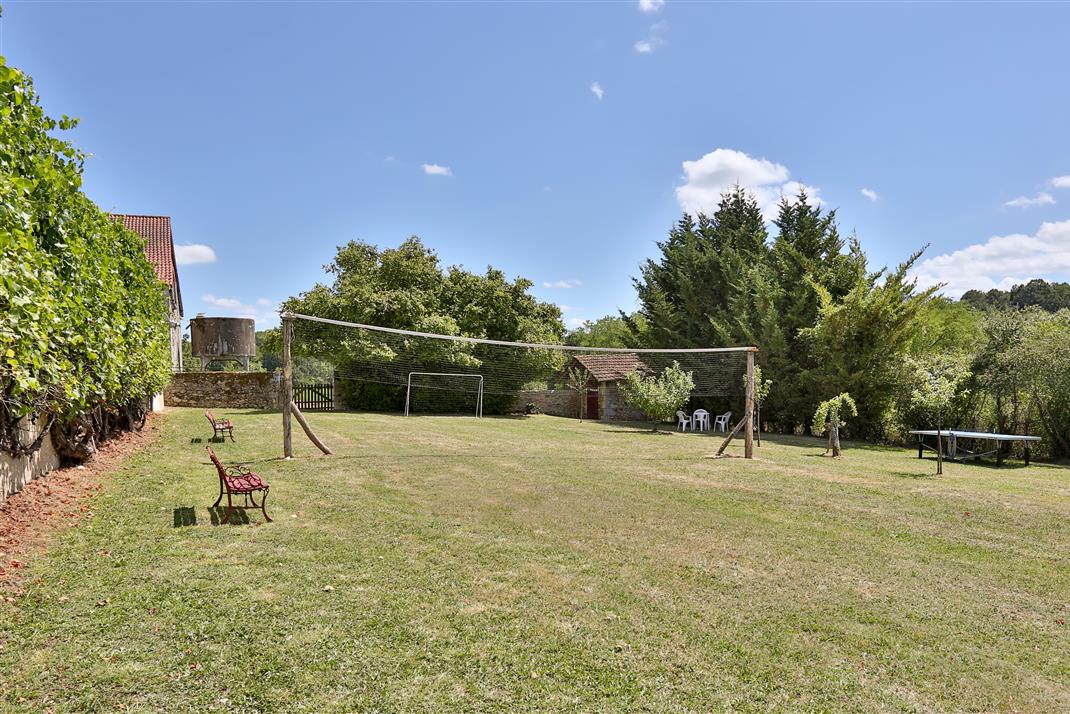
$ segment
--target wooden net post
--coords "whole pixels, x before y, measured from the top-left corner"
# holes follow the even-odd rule
[[[745,407],[745,458],[749,459],[753,458],[754,436],[754,405],[755,395],[754,372],[754,352],[749,350],[746,354],[746,375],[747,379],[746,384]]]
[[[287,460],[293,457],[292,438],[292,425],[291,421],[293,400],[293,383],[292,379],[293,371],[291,352],[292,326],[292,316],[288,313],[283,313],[281,326],[282,332],[283,390],[282,414],[283,418],[283,438],[284,456]]]

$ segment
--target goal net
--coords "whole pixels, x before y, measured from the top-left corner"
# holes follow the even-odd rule
[[[731,411],[733,424],[745,413],[745,378],[748,355],[755,347],[728,347],[673,349],[602,348],[493,340],[387,328],[290,313],[283,322],[292,324],[294,354],[321,358],[333,364],[337,388],[346,407],[364,411],[394,411],[408,414],[433,413],[484,415],[537,411],[560,415],[628,421],[643,418],[622,399],[617,387],[630,371],[655,376],[674,364],[691,373],[695,385],[686,410],[706,409],[713,417]]]

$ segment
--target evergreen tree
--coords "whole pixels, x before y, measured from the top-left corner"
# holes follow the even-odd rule
[[[814,326],[798,331],[815,365],[803,373],[802,382],[808,390],[795,398],[809,397],[815,389],[848,391],[857,398],[860,408],[855,437],[884,437],[886,417],[896,397],[903,365],[918,330],[918,313],[926,305],[937,288],[916,292],[916,282],[908,277],[909,271],[922,254],[918,251],[889,274],[884,270],[860,277],[842,300],[837,300],[829,290],[811,279],[811,285],[820,299],[820,312]]]
[[[748,271],[755,266],[765,263],[768,255],[767,234],[759,207],[749,192],[738,186],[723,195],[713,216],[700,215],[696,218],[685,214],[670,231],[668,239],[658,243],[661,260],[647,260],[634,282],[641,306],[640,313],[646,320],[646,330],[633,330],[637,339],[648,345],[689,347],[743,344],[747,330],[738,324],[733,309],[749,290]]]
[[[801,337],[800,331],[812,327],[817,321],[822,304],[821,291],[834,303],[843,299],[866,274],[866,260],[857,239],[844,240],[839,233],[835,211],[823,212],[819,206],[812,205],[804,190],[793,199],[782,198],[775,223],[779,231],[772,249],[772,267],[779,286],[776,305],[778,328],[775,335],[764,335],[783,345],[782,349],[770,349],[761,343],[768,371],[782,385],[766,407],[767,418],[787,432],[806,422],[817,402],[821,387],[810,380],[806,374],[816,366],[808,342]]]

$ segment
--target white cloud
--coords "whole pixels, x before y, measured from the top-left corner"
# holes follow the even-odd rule
[[[649,54],[665,43],[664,34],[669,30],[669,25],[665,20],[652,24],[647,38],[636,41],[633,47],[635,51],[640,54]]]
[[[641,12],[648,13],[655,13],[661,10],[665,4],[665,0],[639,0],[638,4],[638,8]]]
[[[1004,206],[1008,207],[1023,208],[1028,208],[1036,206],[1049,205],[1055,204],[1056,202],[1053,196],[1046,192],[1040,192],[1034,197],[1021,196],[1009,201],[1005,202]]]
[[[571,328],[577,328],[582,327],[586,320],[585,318],[577,317],[571,317],[566,320],[566,325]]]
[[[270,326],[278,323],[278,305],[271,300],[264,298],[257,299],[255,305],[247,304],[236,298],[220,297],[207,293],[201,295],[201,300],[204,304],[216,309],[226,316],[232,316],[253,318],[259,326]]]
[[[602,100],[604,95],[604,91],[599,82],[595,81],[590,85],[590,90],[596,97],[600,101]]]
[[[384,163],[391,163],[396,161],[396,157],[392,155],[387,155],[383,158]]]
[[[1070,175],[1063,175],[1065,176],[1053,177],[1050,181],[1051,185],[1056,188],[1070,188]]]
[[[581,286],[582,282],[577,279],[562,279],[564,280],[550,281],[543,282],[543,287],[548,288],[568,289]]]
[[[216,262],[217,257],[213,249],[209,246],[202,244],[188,244],[186,245],[174,245],[176,264],[185,265]]]
[[[676,188],[677,201],[686,212],[711,214],[716,208],[722,194],[737,184],[749,190],[754,196],[767,221],[775,216],[778,201],[784,196],[792,197],[805,190],[812,205],[822,205],[818,188],[789,180],[790,173],[786,166],[766,160],[754,158],[743,152],[719,147],[696,161],[683,161],[685,183]]]
[[[203,294],[201,298],[203,302],[211,306],[231,310],[235,310],[244,312],[249,311],[255,312],[255,307],[251,306],[245,305],[239,300],[234,298],[217,297],[211,294]]]
[[[860,192],[865,197],[871,201],[874,202],[878,201],[880,197],[877,192],[869,188],[862,188]]]
[[[988,290],[994,288],[1006,289],[1034,278],[1043,277],[1064,279],[1070,272],[1070,220],[1043,223],[1034,235],[1016,234],[990,237],[986,242],[972,245],[954,252],[927,259],[916,267],[912,275],[923,289],[939,283],[947,283],[942,293],[956,298],[969,289]]]
[[[425,174],[430,175],[453,176],[452,171],[450,167],[436,164],[425,164],[420,165]]]

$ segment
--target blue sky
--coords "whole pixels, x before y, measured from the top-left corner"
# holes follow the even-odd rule
[[[874,265],[899,262],[917,247],[932,244],[916,274],[923,283],[946,281],[953,296],[970,287],[1005,286],[1031,278],[1070,279],[1070,78],[1065,51],[1070,4],[689,4],[651,2],[474,4],[94,3],[4,2],[1,54],[33,76],[47,112],[82,118],[71,138],[89,153],[85,189],[105,210],[172,215],[176,240],[187,259],[215,259],[179,266],[187,314],[252,314],[262,327],[273,323],[272,305],[314,284],[339,244],[355,237],[388,247],[416,233],[448,263],[479,270],[490,264],[534,281],[536,295],[561,304],[570,323],[636,307],[630,279],[683,209],[707,207],[724,184],[741,180],[768,202],[805,184],[839,213],[842,229],[857,232]]]

